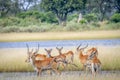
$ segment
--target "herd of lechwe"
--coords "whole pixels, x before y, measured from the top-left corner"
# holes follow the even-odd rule
[[[47,54],[47,55],[37,53],[39,52],[39,43],[37,48],[34,52],[32,48],[31,51],[28,44],[26,44],[27,48],[27,56],[28,54],[26,61],[26,62],[30,62],[32,65],[34,69],[37,73],[38,77],[40,75],[43,70],[45,70],[49,71],[50,75],[52,70],[53,71],[57,73],[57,74],[61,74],[60,70],[59,69],[60,66],[64,67],[64,69],[68,67],[67,66],[68,64],[73,65],[76,67],[78,67],[78,66],[74,64],[73,59],[74,61],[74,53],[73,51],[69,51],[65,53],[62,53],[62,51],[63,47],[60,48],[56,47],[56,48],[58,51],[59,55],[55,56],[53,56],[51,55],[52,51],[52,49],[45,49],[45,50]],[[84,47],[81,48],[81,43],[76,49],[76,53],[79,54],[79,59],[82,65],[83,65],[83,69],[86,71],[88,71],[89,70],[92,74],[94,77],[98,72],[99,70],[100,72],[101,64],[101,63],[99,59],[98,58],[98,51],[97,49],[93,47],[89,49],[85,52],[84,51],[88,46],[88,44]]]

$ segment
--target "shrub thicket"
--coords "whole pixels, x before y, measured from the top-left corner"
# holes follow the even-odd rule
[[[114,14],[113,16],[111,16],[110,20],[113,22],[118,23],[116,22],[120,22],[120,13],[118,13]]]
[[[91,13],[92,14],[87,14],[83,17],[89,22],[92,22],[90,21],[95,22],[97,21],[97,16],[95,14]]]

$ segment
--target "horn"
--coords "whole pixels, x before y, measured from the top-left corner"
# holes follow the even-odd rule
[[[38,47],[35,52],[36,54],[39,50],[39,45],[38,43]]]
[[[27,48],[27,52],[29,52],[29,47],[27,43],[26,44]]]
[[[82,44],[81,44],[77,47],[77,51],[79,49]]]
[[[85,47],[84,47],[80,49],[84,49],[88,47],[88,43]]]
[[[64,47],[61,47],[61,51],[63,48]]]

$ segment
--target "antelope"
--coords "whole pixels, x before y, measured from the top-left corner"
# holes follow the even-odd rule
[[[58,51],[60,55],[65,55],[66,57],[66,61],[69,63],[73,63],[74,55],[75,54],[71,51],[65,52],[67,53],[62,53],[62,51],[63,47],[60,48],[56,47],[56,48]]]
[[[92,48],[87,51],[88,54],[87,55],[83,55],[83,51],[88,45],[83,48],[80,48],[81,45],[80,44],[77,48],[77,52],[79,52],[79,58],[82,64],[83,64],[83,68],[87,69],[88,68],[89,68],[94,76],[95,76],[99,69],[101,64],[100,60],[97,58],[98,52],[96,48]]]
[[[73,63],[74,55],[75,54],[71,51],[65,52],[67,53],[62,53],[62,51],[63,47],[60,48],[56,47],[57,51],[58,49],[59,55],[63,55],[66,56],[66,60],[65,58],[67,64],[70,64],[76,67],[79,67],[77,65]]]
[[[93,58],[97,58],[98,56],[98,50],[96,48],[92,47],[91,49],[87,50],[86,54],[90,57]],[[93,52],[94,54],[92,54]],[[94,52],[95,52],[96,53],[94,53]]]
[[[27,54],[28,56],[26,60],[24,61],[26,62],[30,62],[29,56],[31,55],[28,55],[33,53],[33,49],[30,51],[28,44],[26,44],[27,48]],[[46,55],[42,54],[36,54],[35,57],[36,60],[44,60],[46,57]],[[39,45],[38,43],[38,47],[34,53],[38,53],[39,49]]]
[[[61,62],[59,61],[58,66],[59,68],[60,64],[65,68],[65,64],[67,63],[65,59],[66,59],[66,56],[62,54],[60,55],[55,56],[51,56],[51,53],[52,49],[45,49],[45,51],[46,51],[49,58],[53,58],[56,57],[58,61],[59,60],[61,60]]]
[[[43,60],[36,60],[36,52],[33,52],[33,48],[32,51],[28,51],[32,53],[28,53],[29,58],[28,58],[32,65],[36,71],[37,72],[37,76],[39,76],[41,74],[42,70],[49,70],[47,69],[55,71],[56,73],[61,74],[61,72],[57,70],[57,65],[56,58],[46,58]]]
[[[77,52],[78,54],[79,52],[79,57],[81,64],[82,62],[83,68],[84,69],[86,69],[86,64],[88,56],[89,55],[83,55],[83,52],[84,50],[88,45],[82,48],[79,47],[82,45],[79,45],[76,50]]]
[[[95,76],[97,74],[101,67],[101,61],[97,58],[98,54],[98,53],[97,49],[93,47],[93,48],[90,49],[86,52],[90,54],[87,54],[89,55],[88,60],[88,64],[91,64],[91,70],[93,75]],[[92,53],[90,53],[90,52],[91,52]]]

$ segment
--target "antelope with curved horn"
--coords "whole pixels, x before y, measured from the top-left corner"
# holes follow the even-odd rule
[[[28,58],[29,60],[27,61],[30,61],[34,68],[37,72],[37,75],[40,75],[42,70],[48,70],[49,69],[55,71],[55,72],[60,74],[60,71],[57,70],[57,65],[58,65],[56,61],[56,58],[46,58],[43,60],[36,60],[36,54],[37,56],[36,51],[34,53],[32,48],[32,52],[31,50],[30,52],[28,47],[29,47],[27,44],[27,49],[29,53],[28,54]]]
[[[80,44],[77,48],[77,52],[79,52],[79,58],[82,64],[83,64],[83,68],[87,69],[87,68],[91,70],[92,74],[95,76],[98,71],[101,64],[100,60],[97,58],[98,53],[97,49],[93,48],[92,48],[88,50],[86,55],[83,55],[83,51],[88,45],[83,48],[80,48],[81,45]]]
[[[77,47],[76,51],[77,49],[77,53],[79,53],[79,57],[81,64],[82,62],[83,68],[84,69],[86,69],[86,64],[88,56],[89,55],[84,55],[83,52],[84,49],[88,47],[88,43],[85,47],[81,48],[80,49],[81,44]]]
[[[46,57],[46,55],[42,54],[38,54],[39,49],[39,45],[38,43],[38,47],[34,53],[37,53],[35,56],[35,59],[38,60],[44,60]],[[30,51],[28,44],[26,44],[27,48],[27,50],[28,58],[24,61],[26,62],[30,62],[29,55],[30,54],[32,54],[33,53],[33,49]]]

